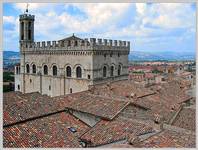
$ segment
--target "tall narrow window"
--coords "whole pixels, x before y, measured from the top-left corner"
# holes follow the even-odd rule
[[[16,74],[19,74],[19,69],[20,68],[16,67]]]
[[[28,39],[31,40],[31,22],[29,22],[28,25]]]
[[[111,66],[110,72],[110,76],[114,76],[114,66]]]
[[[118,68],[118,77],[121,73],[121,65],[119,65]]]
[[[72,67],[68,66],[66,68],[66,75],[67,77],[71,77],[71,68]]]
[[[71,41],[69,39],[68,44],[68,46],[71,46]]]
[[[53,76],[57,76],[57,66],[53,66]]]
[[[30,68],[28,63],[26,66],[26,73],[30,73]]]
[[[75,41],[75,46],[78,46],[78,41]]]
[[[45,64],[43,69],[45,70],[43,70],[44,74],[44,75],[48,75],[48,66],[46,65]]]
[[[22,22],[21,25],[21,40],[24,40],[24,22]]]
[[[33,64],[32,69],[32,73],[36,73],[36,66],[37,65]]]
[[[106,77],[107,75],[107,67],[105,65],[103,68],[103,77]]]
[[[81,67],[78,66],[76,69],[76,74],[77,78],[81,78],[82,76],[82,72]]]

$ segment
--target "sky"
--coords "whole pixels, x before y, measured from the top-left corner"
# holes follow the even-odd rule
[[[29,13],[35,16],[35,41],[49,41],[62,39],[72,35],[73,33],[80,38],[103,38],[117,40],[126,40],[131,42],[131,51],[137,51],[157,53],[160,52],[173,52],[184,53],[186,52],[195,53],[196,45],[196,3],[29,3]],[[26,7],[26,3],[3,3],[3,49],[6,51],[19,51],[19,15],[24,13]]]

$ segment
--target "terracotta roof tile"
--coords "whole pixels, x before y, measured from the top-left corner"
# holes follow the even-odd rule
[[[6,147],[60,147],[80,147],[80,144],[78,140],[78,137],[87,130],[89,129],[89,127],[68,113],[62,112],[63,113],[59,113],[45,117],[19,124],[9,127],[4,128],[3,131],[3,146]],[[73,133],[67,128],[70,127],[74,127],[77,132]]]
[[[71,98],[76,99],[70,103],[67,107],[75,110],[92,114],[98,116],[102,118],[108,119],[112,119],[122,110],[130,103],[126,101],[123,101],[107,98],[99,96],[86,93],[83,93],[79,95],[73,95],[73,97]]]
[[[108,121],[102,120],[98,123],[92,128],[90,130],[80,137],[81,140],[87,142],[90,147],[102,145],[117,141],[121,140],[126,139],[127,133],[132,133],[138,135],[153,131],[152,130],[152,127],[147,126],[147,125],[136,122],[129,121],[125,120],[122,120],[118,119],[120,120]]]
[[[194,131],[195,133],[196,125],[196,121],[195,123],[196,116],[196,112],[194,108],[182,108],[182,109],[175,119],[172,125],[182,128]]]
[[[191,148],[195,147],[195,134],[185,133],[178,132],[176,131],[169,130],[165,130],[147,139],[135,146],[135,147],[142,148],[166,148],[170,147],[175,148],[179,148],[183,147],[187,148]]]

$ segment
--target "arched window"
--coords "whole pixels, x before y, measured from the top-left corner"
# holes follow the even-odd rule
[[[103,68],[103,77],[106,77],[107,75],[107,67],[105,65]]]
[[[118,68],[118,77],[121,73],[121,65],[119,65]]]
[[[66,68],[66,75],[67,77],[71,77],[71,68],[72,67],[68,66]]]
[[[44,75],[48,75],[48,66],[46,65],[45,64],[43,69]]]
[[[36,65],[34,63],[32,66],[32,73],[36,73]]]
[[[19,70],[17,65],[16,70],[16,74],[19,74]]]
[[[82,76],[82,72],[81,67],[78,66],[76,69],[76,76],[77,78],[81,78]]]
[[[53,66],[53,76],[57,76],[57,66]]]
[[[69,39],[68,44],[68,46],[71,46],[71,41]]]
[[[75,46],[78,46],[78,41],[75,41]]]
[[[30,68],[28,63],[26,66],[26,73],[30,73]]]
[[[111,66],[110,72],[110,76],[114,76],[114,66]]]

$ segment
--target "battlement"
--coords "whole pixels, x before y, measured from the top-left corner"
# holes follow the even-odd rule
[[[30,14],[23,14],[19,16],[19,20],[23,20],[28,19],[34,20],[35,16]]]
[[[24,48],[28,48],[30,50],[87,50],[85,49],[90,50],[130,50],[130,42],[128,41],[115,40],[107,39],[100,39],[92,38],[88,39],[86,38],[84,39],[68,40],[50,41],[45,41],[29,43],[23,43],[22,47]]]

